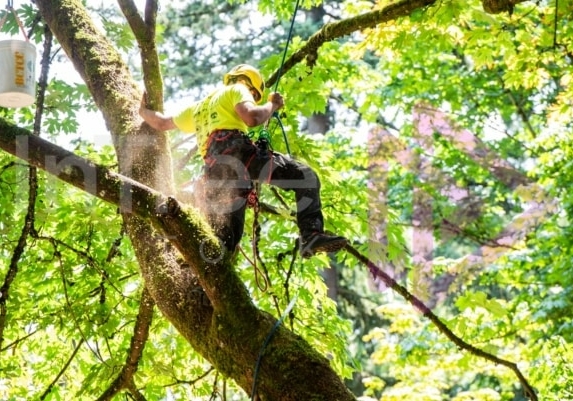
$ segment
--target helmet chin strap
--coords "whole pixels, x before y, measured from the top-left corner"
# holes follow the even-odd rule
[[[245,76],[242,76],[238,78],[236,82],[245,85],[251,92],[256,103],[258,103],[262,98],[257,90],[252,84],[252,83],[249,78]],[[257,96],[253,95],[253,91],[256,92]]]

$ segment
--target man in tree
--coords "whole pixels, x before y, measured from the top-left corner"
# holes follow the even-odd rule
[[[245,134],[249,128],[258,126],[269,120],[275,111],[283,107],[284,101],[280,93],[271,93],[266,103],[261,105],[264,89],[264,83],[260,72],[250,65],[240,64],[231,69],[223,78],[224,86],[215,90],[205,98],[192,104],[173,118],[147,108],[145,95],[141,101],[140,115],[151,127],[162,131],[175,129],[196,134],[200,152],[205,162],[205,204],[201,205],[206,211],[208,220],[229,251],[234,252],[243,234],[247,199],[253,188],[253,181],[266,182],[286,190],[294,191],[297,204],[297,222],[300,232],[300,252],[303,257],[308,258],[318,252],[335,252],[344,247],[347,241],[344,237],[325,234],[320,197],[320,182],[315,172],[308,167],[268,148],[268,143],[261,139],[255,143]]]

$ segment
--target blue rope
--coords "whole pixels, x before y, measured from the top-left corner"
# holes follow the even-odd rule
[[[282,132],[284,138],[287,151],[288,155],[292,157],[290,150],[289,144],[286,136],[286,132],[281,120],[276,111],[273,115],[276,119],[278,123],[281,128]]]
[[[298,292],[290,302],[278,321],[276,322],[271,330],[267,336],[260,351],[255,367],[253,378],[253,385],[251,395],[251,401],[254,401],[256,394],[258,382],[258,378],[260,366],[264,352],[269,343],[273,336],[276,331],[290,313],[293,308],[298,297]]]

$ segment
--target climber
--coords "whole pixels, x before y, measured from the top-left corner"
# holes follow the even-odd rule
[[[280,93],[270,93],[267,103],[261,104],[265,87],[260,72],[252,66],[240,63],[223,76],[224,85],[216,89],[207,97],[192,104],[177,115],[171,117],[147,108],[145,93],[141,101],[139,114],[152,128],[162,131],[174,129],[196,134],[199,150],[204,162],[205,207],[208,220],[217,235],[223,242],[229,251],[234,252],[243,234],[247,198],[253,187],[253,180],[269,183],[285,190],[294,190],[297,206],[297,222],[300,232],[300,253],[306,259],[319,252],[335,252],[346,246],[347,241],[344,237],[325,234],[320,197],[320,183],[316,173],[307,166],[269,149],[268,144],[263,141],[253,142],[246,134],[249,128],[258,126],[270,119],[274,112],[283,107],[284,101]]]

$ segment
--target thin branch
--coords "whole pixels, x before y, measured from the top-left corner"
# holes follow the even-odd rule
[[[136,5],[133,0],[117,0],[118,4],[128,23],[131,29],[137,37],[138,34],[147,33],[147,27],[145,22],[142,18],[139,13]]]
[[[122,240],[125,234],[125,227],[122,227],[119,237],[114,240],[106,258],[105,263],[108,264],[112,261],[114,257],[120,253],[119,249]],[[99,290],[100,292],[100,304],[105,303],[105,295],[106,293],[105,282],[108,281],[111,283],[109,275],[103,267],[101,270],[101,278]],[[118,291],[120,290],[115,287],[112,282],[112,287]]]
[[[38,92],[36,102],[36,110],[33,131],[34,135],[39,136],[41,131],[42,118],[44,113],[45,101],[45,93],[48,85],[49,71],[52,60],[51,56],[53,41],[53,35],[47,24],[44,29],[44,48],[41,63],[41,72],[38,84]]]
[[[524,389],[525,395],[532,401],[538,401],[537,395],[532,387],[519,369],[517,364],[500,358],[474,346],[466,342],[451,331],[441,319],[427,306],[418,298],[397,282],[369,259],[363,255],[351,245],[347,245],[345,249],[369,269],[371,274],[382,281],[389,287],[404,298],[408,302],[417,309],[428,319],[433,323],[436,328],[458,347],[476,356],[506,367],[514,372]]]
[[[4,283],[0,288],[0,349],[4,338],[4,331],[6,323],[7,313],[7,308],[6,304],[8,299],[10,287],[15,278],[18,273],[18,264],[25,248],[27,239],[31,229],[32,219],[31,221],[28,214],[25,219],[25,222],[18,241],[11,258],[8,270],[4,279]]]
[[[433,224],[428,227],[423,227],[421,228],[443,229],[452,234],[459,235],[463,238],[472,241],[478,245],[499,248],[504,248],[510,250],[517,250],[516,247],[506,244],[501,243],[500,240],[508,236],[506,232],[501,238],[487,238],[486,234],[480,235],[480,233],[475,233],[452,222],[443,217],[439,224]]]
[[[526,112],[522,106],[518,101],[511,90],[505,86],[505,82],[500,74],[497,74],[497,78],[503,90],[507,95],[511,102],[517,110],[517,113],[525,125],[527,129],[533,137],[533,138],[537,138],[538,135],[531,123],[529,117]]]
[[[161,78],[160,67],[155,40],[156,28],[156,19],[158,8],[158,4],[156,0],[147,0],[145,8],[145,20],[141,17],[133,0],[118,0],[118,3],[133,32],[141,51],[141,57],[144,82],[147,94],[147,99],[151,108],[159,110],[163,110],[163,83]]]
[[[274,195],[285,209],[289,210],[290,209],[288,204],[287,203],[278,191],[276,187],[272,186],[270,188]],[[291,216],[296,216],[296,213],[292,211],[290,213]]]
[[[145,8],[145,23],[148,28],[150,37],[155,37],[155,29],[157,13],[159,6],[157,0],[147,0]]]
[[[14,347],[19,344],[19,343],[24,341],[39,331],[40,330],[35,330],[26,335],[26,336],[19,338],[6,346],[4,348],[0,349],[0,352],[3,352],[9,349]]]
[[[27,167],[27,164],[22,163],[18,163],[14,161],[12,161],[8,163],[0,168],[0,176],[6,171],[13,167],[18,165],[21,166]]]
[[[76,248],[74,246],[70,245],[63,241],[54,237],[41,236],[33,233],[33,237],[38,240],[48,241],[56,250],[58,246],[60,246],[74,253],[85,260],[87,265],[93,268],[102,278],[102,280],[106,280],[113,289],[119,294],[123,295],[122,291],[111,279],[103,267],[101,267],[96,259],[87,252]],[[114,241],[106,259],[106,263],[109,263],[117,251],[116,247],[116,243],[122,239],[123,233],[119,238]]]
[[[82,341],[85,341],[88,347],[92,352],[102,363],[106,363],[101,355],[98,351],[93,349],[89,342],[87,342],[88,338],[84,332],[76,315],[72,307],[72,303],[69,296],[67,283],[68,283],[64,269],[64,264],[62,261],[60,252],[54,244],[55,251],[54,249],[54,255],[58,260],[61,279],[64,292],[64,297],[66,301],[66,305],[72,318],[75,327],[82,338]]]
[[[45,399],[49,394],[60,378],[65,372],[69,366],[76,355],[80,348],[83,344],[85,339],[81,339],[78,343],[73,352],[58,374],[56,376],[39,399],[41,401]]]
[[[209,399],[209,401],[215,401],[216,397],[218,394],[217,384],[218,382],[219,372],[217,371],[216,370],[215,375],[212,387],[212,393]]]
[[[133,382],[133,378],[137,370],[139,361],[141,358],[146,343],[149,336],[149,330],[152,322],[154,303],[147,289],[144,288],[141,298],[139,312],[134,327],[133,335],[131,340],[131,344],[125,364],[117,377],[98,399],[98,401],[110,401],[117,393],[123,389],[129,389],[134,397],[139,400],[141,395],[136,389]]]
[[[192,380],[184,380],[175,378],[175,382],[166,385],[163,387],[170,387],[182,384],[187,384],[185,385],[193,386],[198,382],[202,380],[207,377],[210,373],[214,371],[214,367],[211,366],[210,368],[201,375],[196,378]]]

